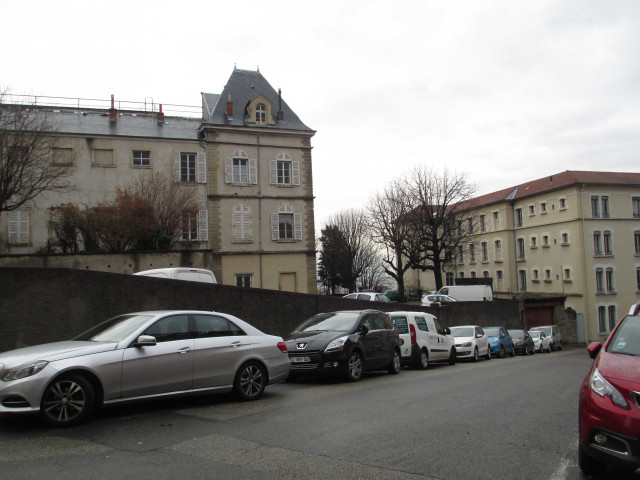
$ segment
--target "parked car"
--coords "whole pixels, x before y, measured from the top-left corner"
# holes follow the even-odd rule
[[[512,357],[514,356],[514,350],[512,338],[504,327],[498,326],[496,327],[484,327],[485,332],[489,338],[489,343],[492,355],[504,358],[507,354]]]
[[[480,326],[475,325],[451,326],[451,334],[454,338],[457,358],[470,358],[477,362],[481,356],[489,360],[491,359],[491,350],[489,344],[488,336]]]
[[[629,312],[613,330],[603,345],[595,341],[587,347],[590,357],[595,359],[582,384],[579,402],[579,436],[578,459],[581,470],[587,474],[607,478],[605,474],[607,465],[613,465],[622,470],[637,472],[640,467],[640,377],[638,373],[640,369],[640,303],[632,306]]]
[[[536,352],[541,352],[546,351],[549,353],[551,352],[550,339],[544,332],[537,330],[530,330],[529,333],[534,343],[534,348]]]
[[[291,365],[291,378],[313,374],[330,374],[343,375],[350,381],[359,381],[365,371],[386,370],[391,374],[397,374],[401,368],[400,345],[399,336],[388,314],[375,310],[341,311],[318,314],[306,320],[292,331],[286,338]]]
[[[290,366],[286,346],[282,338],[266,334],[233,315],[215,312],[177,310],[138,312],[117,316],[96,326],[72,340],[27,347],[0,353],[0,413],[21,413],[38,412],[44,422],[53,426],[70,426],[81,422],[98,406],[167,395],[234,391],[241,400],[254,400],[261,397],[267,384],[283,381],[288,377]]]
[[[390,290],[386,292],[385,291],[385,296],[392,302],[396,302],[400,301],[400,296],[398,291],[396,290]],[[409,301],[409,297],[406,293],[403,298],[403,302],[405,303]]]
[[[514,348],[514,353],[526,355],[535,353],[535,345],[532,338],[527,331],[520,329],[510,329],[508,332],[512,339]]]
[[[431,362],[447,362],[452,366],[456,361],[456,350],[451,332],[448,328],[442,326],[435,316],[424,312],[414,312],[401,311],[388,313],[400,337],[401,359],[402,364],[411,364],[426,370]]]
[[[159,278],[183,280],[217,284],[216,278],[212,271],[204,269],[181,267],[175,267],[173,268],[162,268],[142,271],[132,274],[138,276],[146,276]]]
[[[558,325],[549,325],[547,326],[540,326],[531,328],[530,330],[536,331],[543,331],[550,340],[551,350],[562,350],[562,337]]]
[[[492,301],[493,299],[492,288],[487,285],[456,285],[452,286],[444,286],[439,289],[437,293],[443,295],[447,295],[455,298],[459,301]]]
[[[360,292],[356,293],[353,293],[343,296],[343,298],[369,301],[390,302],[389,298],[385,295],[380,293],[374,292]]]
[[[422,297],[421,302],[422,306],[439,305],[458,301],[454,298],[446,295],[434,294],[427,294]]]

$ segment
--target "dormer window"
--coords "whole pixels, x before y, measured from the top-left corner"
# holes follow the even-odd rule
[[[261,103],[256,105],[255,114],[255,119],[257,124],[266,124],[267,109],[265,105]]]

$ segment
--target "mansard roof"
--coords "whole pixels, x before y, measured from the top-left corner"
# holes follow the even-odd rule
[[[220,95],[202,93],[203,101],[203,120],[205,124],[232,126],[246,126],[245,109],[250,102],[262,93],[272,104],[272,118],[275,124],[262,126],[258,128],[304,131],[311,133],[316,133],[304,124],[277,92],[258,71],[234,69],[228,81]],[[233,115],[228,117],[226,107],[229,100],[233,103]],[[284,118],[279,120],[276,113],[281,110]]]
[[[531,181],[474,198],[468,202],[472,208],[508,201],[517,200],[575,185],[600,185],[604,186],[611,185],[640,187],[640,173],[632,172],[613,172],[579,171],[568,170],[563,172]]]

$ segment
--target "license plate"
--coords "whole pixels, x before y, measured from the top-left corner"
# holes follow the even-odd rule
[[[311,358],[307,356],[302,356],[304,357],[290,357],[291,364],[292,363],[306,363],[311,362]]]

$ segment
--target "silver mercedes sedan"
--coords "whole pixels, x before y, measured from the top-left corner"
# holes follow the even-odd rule
[[[0,353],[0,414],[37,412],[45,423],[52,426],[70,426],[82,422],[97,406],[169,395],[234,391],[241,400],[254,400],[261,397],[267,384],[284,381],[289,373],[290,364],[286,345],[280,337],[265,334],[241,319],[223,312],[182,311],[151,311],[126,314],[107,320],[72,340],[33,346]]]

